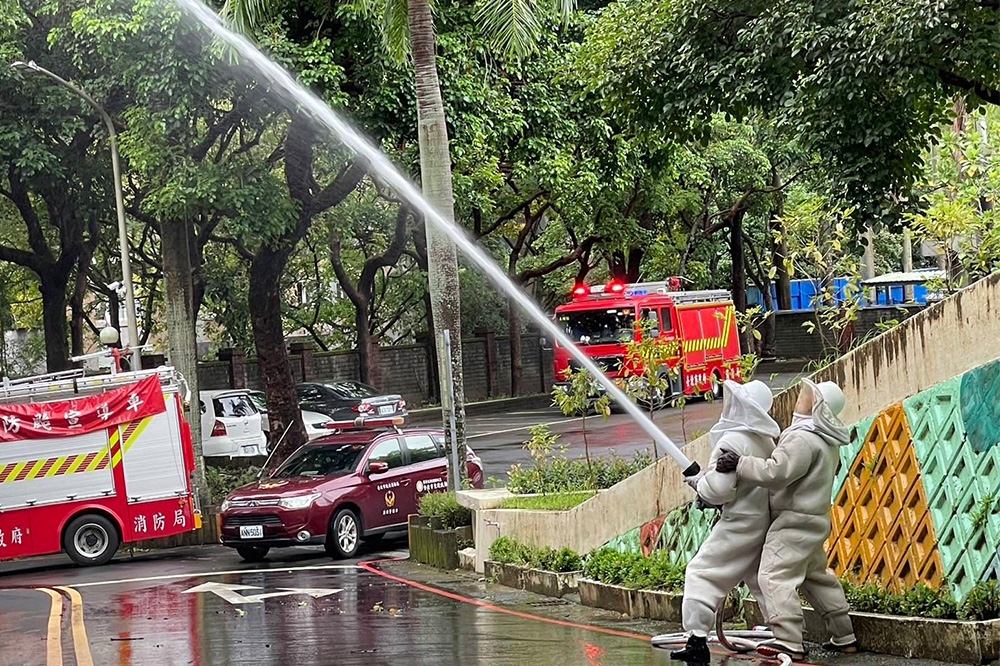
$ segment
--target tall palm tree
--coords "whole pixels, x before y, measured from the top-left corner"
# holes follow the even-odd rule
[[[378,21],[384,44],[390,56],[402,61],[409,55],[414,65],[422,191],[428,202],[449,221],[454,221],[454,204],[449,139],[436,61],[437,47],[431,0],[363,0],[369,16]],[[447,362],[451,364],[454,381],[452,397],[455,413],[459,460],[465,460],[465,417],[460,315],[459,276],[456,247],[449,238],[433,225],[426,225],[429,286],[431,297],[432,320],[436,331],[450,330],[453,342],[450,358],[446,358],[439,338],[437,355],[442,396],[446,395]],[[543,29],[542,13],[546,9],[533,0],[481,0],[477,15],[483,30],[498,53],[517,58],[524,58],[533,51]],[[226,0],[222,13],[238,31],[248,35],[254,32],[290,0]],[[575,0],[552,0],[553,10],[565,23],[575,8]]]

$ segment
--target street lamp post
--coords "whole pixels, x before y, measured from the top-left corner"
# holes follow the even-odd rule
[[[132,349],[132,370],[136,371],[141,369],[141,351],[139,345],[134,293],[122,188],[119,155],[117,144],[117,134],[111,117],[91,96],[79,87],[31,61],[27,62],[19,61],[12,64],[11,68],[43,75],[77,95],[97,111],[105,123],[108,131],[112,157],[113,174],[123,279],[129,345]]]

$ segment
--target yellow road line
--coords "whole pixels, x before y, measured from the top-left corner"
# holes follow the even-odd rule
[[[83,615],[83,602],[82,597],[78,591],[70,587],[56,586],[56,589],[68,595],[71,601],[71,622],[75,654],[77,666],[93,666],[93,661],[89,647],[89,642],[85,627]]]
[[[47,666],[62,666],[63,661],[62,656],[61,631],[62,598],[59,593],[47,588],[35,588],[51,597],[51,606],[48,624],[46,644],[47,660],[46,662]]]

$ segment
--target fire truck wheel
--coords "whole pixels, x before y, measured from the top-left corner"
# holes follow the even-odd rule
[[[236,551],[244,561],[251,562],[260,562],[265,559],[270,549],[268,546],[250,545],[236,546]]]
[[[716,400],[721,400],[723,397],[723,382],[718,374],[714,374],[713,377],[713,390],[712,388],[713,395]]]
[[[345,559],[352,558],[359,552],[362,542],[360,521],[354,511],[345,508],[338,511],[331,523],[325,544],[327,553],[336,558]]]
[[[104,564],[111,560],[117,551],[120,544],[120,540],[117,529],[111,521],[102,515],[94,514],[85,514],[74,519],[64,532],[63,543],[64,550],[75,563],[82,566],[94,566]]]

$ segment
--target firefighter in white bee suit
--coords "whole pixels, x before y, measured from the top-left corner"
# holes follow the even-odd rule
[[[707,664],[710,658],[707,642],[708,632],[714,627],[716,610],[725,600],[731,590],[741,582],[746,582],[757,600],[766,608],[766,599],[761,597],[756,582],[759,558],[770,522],[767,489],[739,483],[734,474],[722,474],[715,471],[717,459],[724,450],[739,451],[742,456],[764,460],[772,453],[780,427],[768,414],[773,398],[771,390],[761,381],[753,381],[743,385],[727,380],[724,384],[722,417],[709,433],[712,450],[706,473],[688,480],[704,503],[722,508],[721,517],[686,569],[682,614],[683,627],[688,636],[686,647],[671,654],[672,658],[690,663]]]
[[[758,653],[771,657],[783,653],[795,660],[804,660],[803,617],[799,591],[823,617],[830,640],[824,647],[838,652],[855,653],[858,648],[844,592],[835,574],[827,569],[824,544],[830,533],[831,494],[839,459],[839,448],[850,441],[848,430],[837,417],[844,407],[844,393],[832,382],[816,384],[804,379],[792,423],[782,434],[772,455],[766,459],[743,455],[735,449],[722,454],[716,464],[716,471],[724,473],[735,471],[738,484],[771,489],[770,502],[773,521],[767,535],[760,561],[759,583],[767,603],[766,616],[775,640],[757,647]]]

